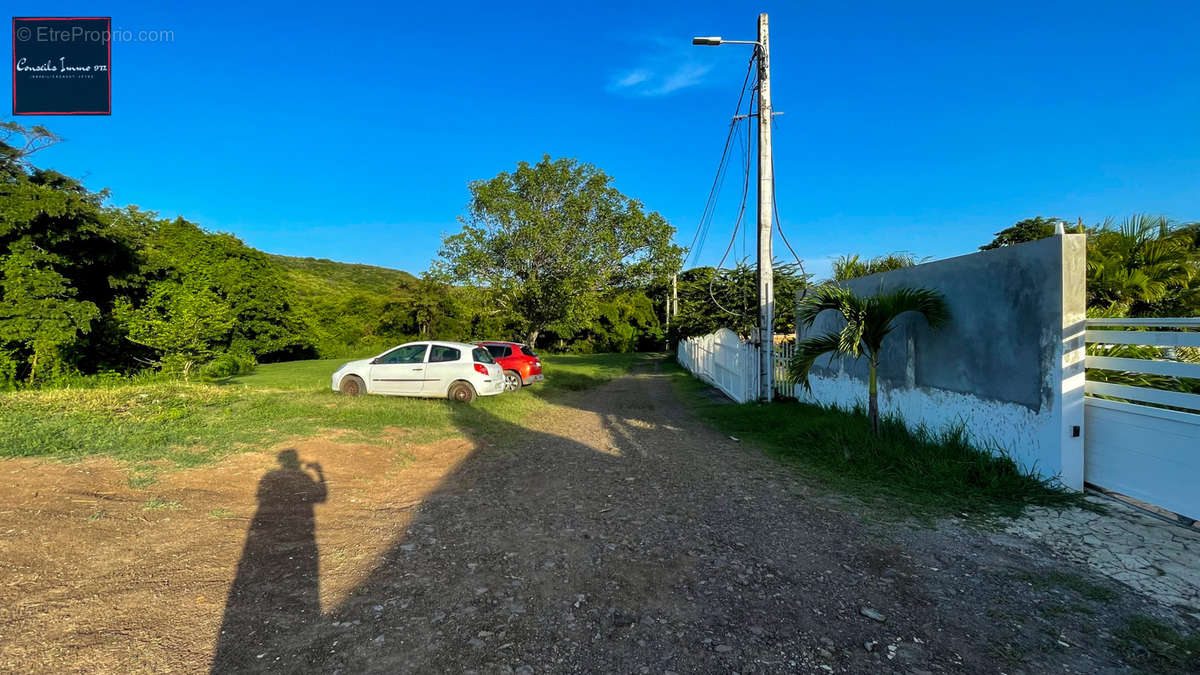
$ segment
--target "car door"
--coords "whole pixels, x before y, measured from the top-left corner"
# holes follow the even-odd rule
[[[401,346],[377,358],[370,367],[371,392],[389,394],[419,394],[423,388],[426,366],[425,359],[429,346],[428,342]]]
[[[457,379],[469,379],[466,373],[463,374],[462,353],[459,349],[444,345],[435,345],[431,346],[426,366],[425,379],[423,386],[423,393],[433,396],[445,395],[450,384]]]

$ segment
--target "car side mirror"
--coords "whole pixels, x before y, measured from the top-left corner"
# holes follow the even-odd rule
[[[373,364],[378,364],[380,363],[380,359],[379,358],[375,358],[370,361],[370,364],[375,365]]]

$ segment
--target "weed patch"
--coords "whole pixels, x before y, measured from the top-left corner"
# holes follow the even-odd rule
[[[143,510],[179,510],[183,509],[183,505],[176,501],[169,501],[158,498],[153,498],[142,504]]]
[[[1018,579],[1023,581],[1040,590],[1049,590],[1057,588],[1065,588],[1073,591],[1085,599],[1100,603],[1108,603],[1119,599],[1117,592],[1107,587],[1096,584],[1079,575],[1055,570],[1047,572],[1037,573],[1024,572],[1013,576]]]
[[[1080,506],[1088,503],[1079,495],[1054,488],[1048,480],[1024,474],[1010,458],[974,446],[962,428],[935,433],[923,428],[911,430],[894,417],[881,420],[881,434],[873,434],[866,416],[857,411],[845,411],[797,402],[734,404],[714,402],[704,394],[708,387],[675,364],[664,364],[664,369],[675,374],[677,391],[700,417],[723,432],[750,443],[839,490],[857,495],[870,502],[883,497],[901,498],[925,514],[935,516],[965,513],[1017,516],[1025,505]]]
[[[1130,618],[1126,627],[1117,632],[1119,650],[1132,665],[1160,672],[1179,673],[1191,673],[1200,672],[1200,633],[1182,634],[1166,624],[1146,616],[1138,615]]]

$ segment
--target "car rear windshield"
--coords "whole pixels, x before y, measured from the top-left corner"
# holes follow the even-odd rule
[[[491,364],[495,362],[488,350],[477,346],[472,352],[473,357],[476,362],[487,363]]]
[[[522,345],[521,348],[524,353],[529,356],[534,357],[538,356],[534,351],[532,347],[528,345]]]

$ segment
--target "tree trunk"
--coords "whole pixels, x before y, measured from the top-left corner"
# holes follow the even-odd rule
[[[874,434],[878,435],[879,431],[878,406],[877,373],[877,364],[872,361],[869,364],[869,405],[868,412]]]
[[[531,348],[535,348],[535,344],[536,340],[540,333],[540,329],[535,329],[528,332],[526,338],[526,344]]]
[[[28,383],[31,387],[33,385],[37,368],[38,363],[39,353],[35,347],[31,364],[31,368]]]

